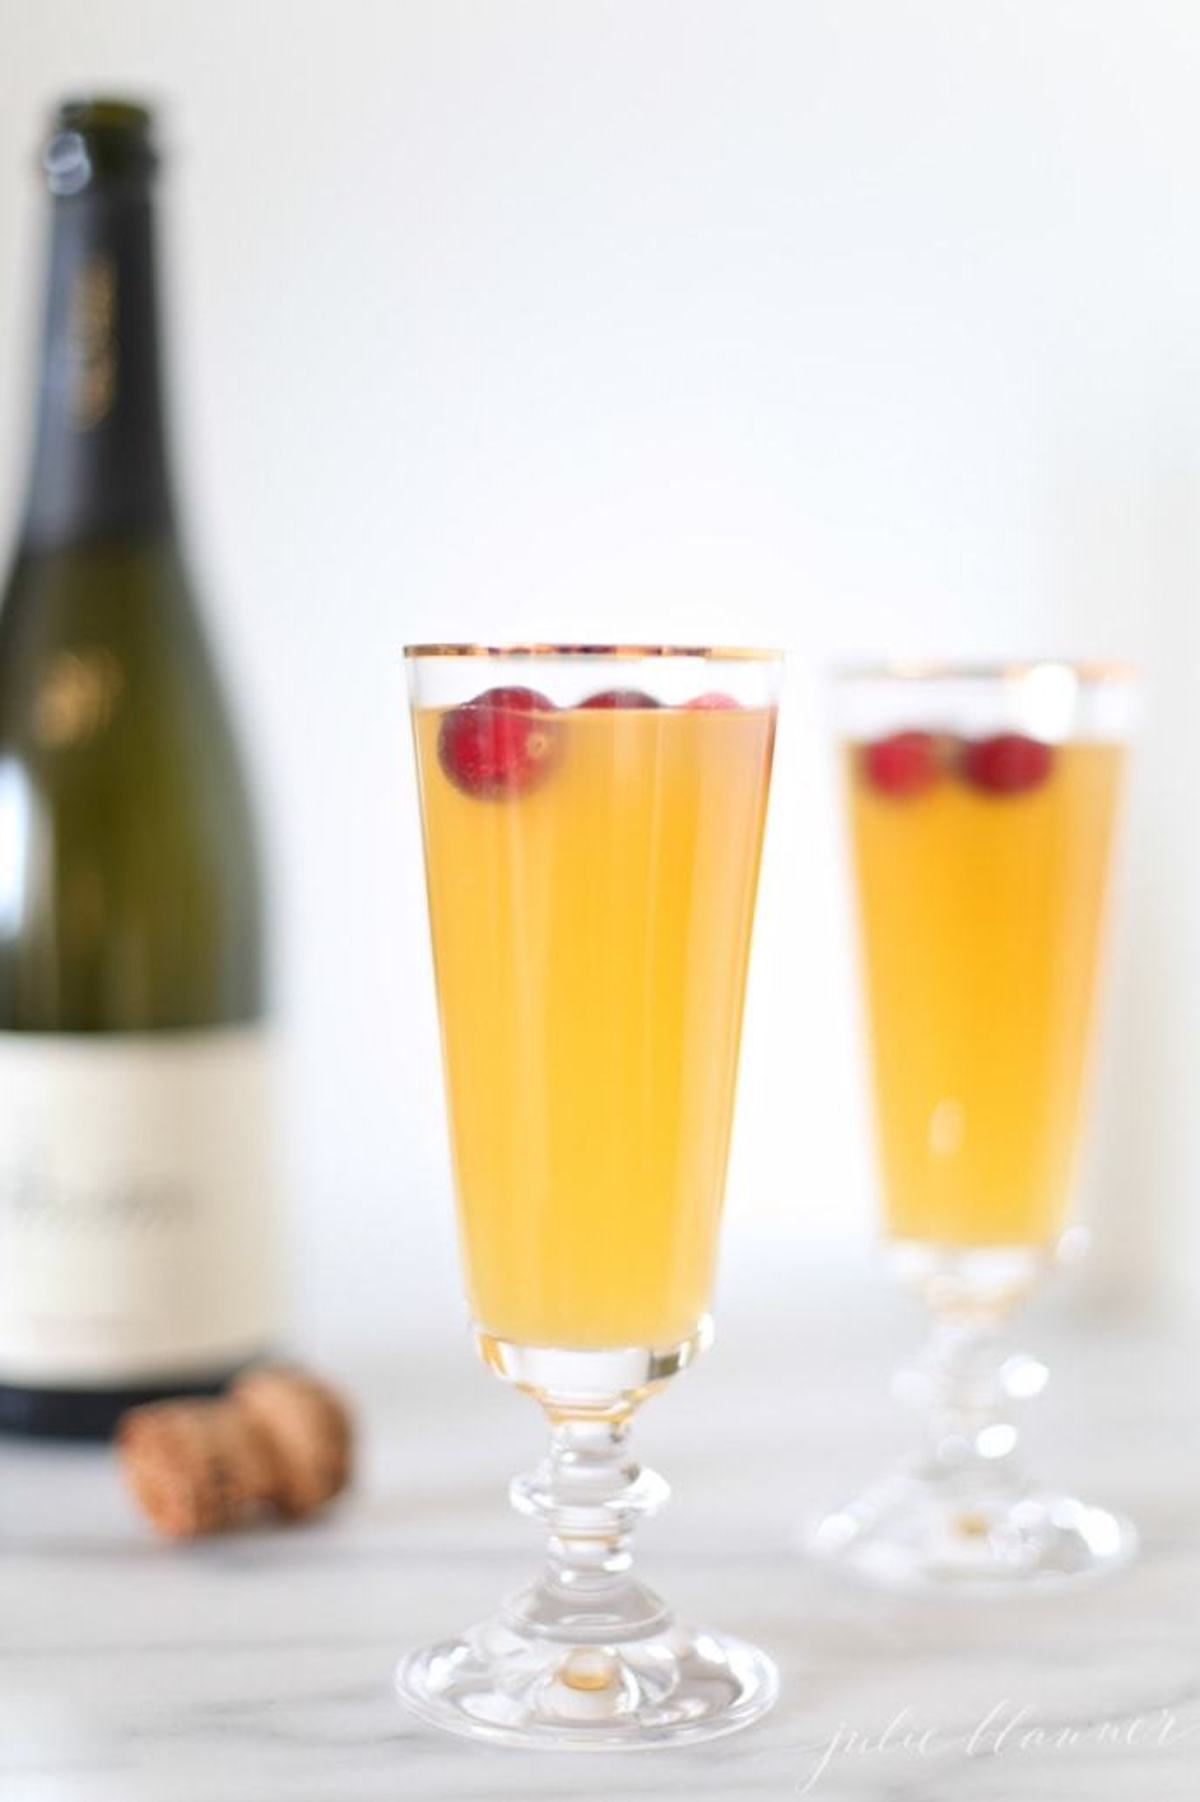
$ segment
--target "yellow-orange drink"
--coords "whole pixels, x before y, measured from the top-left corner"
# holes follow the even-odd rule
[[[1045,1245],[1057,1236],[1067,1212],[1087,1058],[1110,846],[1124,751],[1118,744],[1080,741],[1050,746],[1012,733],[970,743],[914,732],[848,748],[852,817],[888,1230],[895,1237],[961,1247]]]
[[[745,974],[774,730],[774,711],[720,705],[668,708],[619,692],[590,705],[554,711],[529,690],[493,690],[472,706],[415,710],[431,920],[460,1226],[472,1314],[486,1331],[516,1344],[579,1348],[671,1345],[688,1337],[708,1306],[731,1122]]]

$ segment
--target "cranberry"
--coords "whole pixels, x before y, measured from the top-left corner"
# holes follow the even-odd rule
[[[720,691],[708,691],[690,700],[686,705],[689,710],[719,711],[728,710],[739,710],[739,704],[732,696]]]
[[[1054,760],[1053,748],[1045,742],[1017,733],[1002,733],[986,739],[966,743],[961,750],[959,766],[963,778],[971,787],[999,797],[1026,793],[1042,785],[1050,775]]]
[[[927,791],[937,780],[940,773],[937,738],[933,733],[922,731],[903,731],[869,744],[863,749],[862,762],[868,781],[880,792],[894,798],[911,798]]]
[[[594,710],[657,709],[662,704],[647,692],[632,688],[615,688],[596,693],[580,703],[582,709]]]
[[[542,783],[550,775],[559,757],[561,734],[552,702],[544,695],[527,687],[511,686],[494,688],[444,715],[438,741],[439,762],[449,779],[464,793],[475,797],[492,799],[525,794]]]

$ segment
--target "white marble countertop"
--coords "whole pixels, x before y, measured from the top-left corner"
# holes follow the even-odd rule
[[[177,1548],[156,1543],[130,1511],[105,1451],[0,1447],[0,1798],[7,1802],[464,1802],[470,1799],[728,1797],[765,1802],[808,1794],[836,1802],[1194,1802],[1200,1788],[1200,1405],[1195,1340],[1176,1333],[1038,1325],[1056,1380],[1029,1420],[1029,1443],[1043,1471],[1130,1512],[1144,1531],[1143,1559],[1129,1571],[1075,1595],[979,1605],[903,1600],[856,1588],[806,1563],[792,1548],[798,1518],[849,1493],[901,1445],[904,1423],[886,1396],[886,1372],[914,1325],[894,1312],[871,1324],[827,1306],[821,1317],[745,1309],[708,1359],[644,1412],[638,1450],[674,1483],[672,1505],[641,1532],[641,1567],[683,1612],[755,1638],[779,1660],[784,1692],[776,1712],[748,1732],[692,1750],[629,1757],[526,1754],[477,1748],[411,1721],[391,1698],[390,1671],[401,1648],[474,1620],[529,1571],[538,1549],[530,1526],[508,1513],[504,1483],[539,1450],[537,1411],[475,1368],[466,1343],[443,1336],[434,1351],[332,1360],[333,1371],[360,1398],[366,1436],[356,1490],[318,1523]]]

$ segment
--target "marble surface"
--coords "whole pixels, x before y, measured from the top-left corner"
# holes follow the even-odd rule
[[[642,1570],[684,1612],[754,1637],[779,1660],[784,1692],[776,1712],[746,1733],[696,1749],[628,1757],[524,1754],[476,1748],[410,1721],[391,1698],[389,1673],[401,1648],[476,1618],[528,1572],[537,1551],[530,1526],[508,1513],[503,1485],[539,1448],[537,1410],[477,1370],[464,1341],[331,1361],[362,1406],[365,1454],[355,1491],[318,1523],[177,1549],[156,1543],[131,1512],[105,1451],[0,1448],[0,1797],[5,1802],[233,1802],[465,1802],[469,1799],[740,1797],[755,1802],[811,1795],[835,1802],[1192,1802],[1200,1792],[1200,1413],[1194,1336],[1038,1322],[1037,1348],[1049,1354],[1055,1380],[1029,1417],[1029,1446],[1042,1470],[1135,1515],[1145,1536],[1142,1560],[1129,1571],[1075,1595],[978,1605],[902,1600],[850,1586],[795,1555],[796,1522],[855,1488],[901,1445],[905,1423],[886,1395],[886,1371],[915,1327],[897,1313],[872,1326],[827,1304],[819,1314],[749,1309],[704,1363],[644,1412],[638,1448],[675,1486],[670,1508],[641,1531]]]

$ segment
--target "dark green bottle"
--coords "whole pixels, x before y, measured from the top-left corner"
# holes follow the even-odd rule
[[[97,100],[62,105],[42,160],[53,212],[33,470],[21,532],[0,608],[0,1428],[88,1436],[107,1434],[122,1408],[150,1396],[212,1389],[265,1346],[273,1333],[275,1258],[260,883],[248,796],[181,551],[165,441],[154,232],[155,152],[150,114],[128,103]]]

